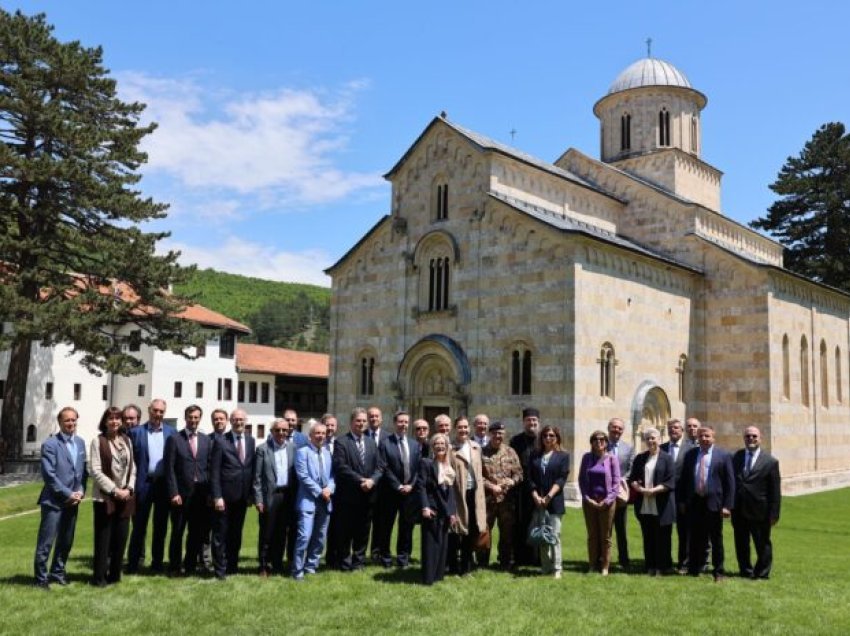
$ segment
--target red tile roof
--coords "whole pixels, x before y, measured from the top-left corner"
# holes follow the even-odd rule
[[[251,344],[238,343],[236,359],[238,372],[266,373],[278,375],[303,376],[322,378],[329,378],[329,354],[298,351],[275,347]]]
[[[196,304],[187,306],[185,310],[177,314],[177,316],[199,323],[205,326],[209,326],[228,329],[241,332],[247,334],[251,334],[251,329],[247,326],[201,305]]]

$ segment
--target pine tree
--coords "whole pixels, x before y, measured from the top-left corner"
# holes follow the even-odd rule
[[[155,244],[168,234],[143,232],[138,225],[165,216],[166,206],[144,197],[133,186],[141,179],[137,171],[147,158],[138,148],[141,139],[155,128],[138,124],[145,105],[118,100],[115,83],[103,65],[101,48],[85,48],[78,42],[59,42],[42,14],[30,17],[18,12],[13,15],[0,9],[0,283],[0,321],[14,326],[0,333],[0,349],[11,351],[0,420],[12,458],[21,455],[23,418],[31,349],[35,341],[47,346],[65,342],[82,355],[85,368],[128,374],[144,370],[140,361],[122,350],[122,340],[115,334],[118,326],[134,322],[142,328],[142,343],[180,353],[194,340],[195,325],[176,316],[186,301],[166,292],[169,285],[187,273],[176,264],[178,253],[155,255]]]
[[[843,123],[827,123],[820,128],[806,144],[798,157],[789,157],[771,188],[780,198],[769,208],[767,216],[751,222],[753,228],[765,230],[786,246],[785,267],[809,278],[850,292],[850,135],[846,134]]]

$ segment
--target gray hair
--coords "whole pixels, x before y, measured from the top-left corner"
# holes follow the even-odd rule
[[[653,427],[645,428],[641,435],[645,442],[649,436],[654,436],[660,438],[660,433],[657,429]]]

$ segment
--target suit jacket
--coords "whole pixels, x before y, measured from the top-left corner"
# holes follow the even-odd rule
[[[317,449],[311,444],[297,449],[295,456],[295,470],[298,480],[298,487],[296,501],[296,510],[303,511],[313,511],[322,503],[321,494],[324,487],[328,487],[333,495],[336,486],[333,474],[332,458],[327,448],[321,447],[322,465],[320,469]],[[326,505],[328,513],[332,511],[332,502],[328,501]]]
[[[438,481],[438,467],[434,459],[424,458],[420,461],[419,468],[418,491],[420,513],[426,507],[436,512],[438,517],[445,518],[455,515],[457,510],[455,496],[453,487],[439,486]]]
[[[735,493],[735,484],[734,473],[730,454],[714,445],[712,453],[712,460],[706,480],[706,504],[709,511],[719,512],[724,508],[730,510],[734,509]],[[689,449],[686,455],[676,490],[679,494],[678,503],[690,506],[696,496],[696,484],[695,473],[700,452],[700,447]]]
[[[411,485],[415,491],[418,481],[418,467],[421,456],[419,443],[411,437],[407,437],[409,473],[409,479],[405,481],[399,436],[394,433],[390,435],[385,435],[379,446],[379,455],[383,470],[381,483],[383,487],[396,493],[402,485]]]
[[[197,488],[207,486],[209,482],[209,470],[213,443],[207,435],[201,434],[196,434],[197,444],[197,453],[194,457],[190,448],[188,432],[184,429],[169,437],[165,444],[164,458],[166,482],[170,498],[180,495],[184,500],[192,496]]]
[[[531,456],[528,473],[531,491],[541,496],[547,495],[553,484],[558,484],[560,488],[559,492],[552,498],[547,507],[547,511],[552,514],[561,515],[565,513],[564,489],[570,470],[570,458],[569,453],[562,451],[554,451],[544,473],[542,462],[542,455],[536,452]]]
[[[618,458],[621,478],[627,478],[631,471],[635,456],[635,451],[634,447],[621,439],[618,443],[616,457]],[[614,451],[610,444],[607,449],[614,456]]]
[[[781,499],[781,480],[778,460],[768,453],[761,449],[758,457],[752,465],[748,475],[744,475],[744,470],[746,450],[742,449],[735,453],[733,460],[733,468],[736,480],[735,499],[735,513],[750,521],[766,523],[779,519]]]
[[[44,484],[38,500],[38,504],[54,509],[60,509],[64,507],[74,492],[85,492],[88,475],[86,467],[86,451],[84,441],[78,436],[74,436],[75,453],[73,457],[69,451],[61,434],[50,436],[41,446],[41,472]]]
[[[210,468],[210,483],[211,495],[213,499],[221,498],[227,503],[245,502],[250,503],[253,498],[253,482],[255,458],[255,441],[253,437],[243,432],[243,441],[245,457],[244,464],[240,461],[237,450],[235,434],[231,431],[225,434],[216,436],[212,449]]]
[[[148,471],[149,463],[148,440],[148,432],[150,429],[150,422],[147,422],[143,425],[135,427],[128,432],[133,445],[133,457],[137,467],[136,474],[136,484],[135,488],[137,493],[145,492],[148,487]],[[172,426],[164,423],[161,425],[164,442],[164,447],[169,438],[176,433],[176,429]]]
[[[274,457],[274,442],[269,438],[266,443],[257,448],[255,452],[255,461],[253,483],[253,500],[255,504],[262,504],[267,508],[277,484],[276,467]],[[295,459],[296,448],[294,443],[288,440],[285,444],[287,453],[288,487],[293,490],[296,486]]]
[[[674,464],[675,479],[677,483],[680,478],[685,456],[689,450],[693,447],[690,442],[683,437],[683,438],[679,440],[679,451]],[[670,448],[671,442],[667,441],[660,445],[660,449],[672,457],[672,453]]]
[[[675,476],[675,463],[671,456],[664,452],[659,451],[654,473],[653,482],[655,487],[661,485],[666,486],[667,491],[655,495],[656,506],[660,525],[664,526],[672,524],[676,519],[675,490],[676,483]],[[628,481],[630,486],[634,481],[644,486],[646,464],[649,459],[649,451],[640,453],[636,456]],[[636,515],[640,515],[643,495],[637,493],[634,508]]]
[[[370,478],[375,482],[375,487],[369,492],[369,498],[374,501],[382,475],[382,467],[379,459],[378,450],[373,439],[367,435],[363,435],[365,454],[365,462],[361,461],[354,435],[350,432],[337,438],[333,458],[333,468],[339,497],[350,498],[361,496],[363,492],[360,487],[361,479]]]
[[[457,524],[455,529],[457,533],[465,535],[471,533],[479,533],[487,528],[486,519],[486,500],[484,484],[482,449],[478,444],[470,439],[468,442],[470,447],[471,464],[454,448],[450,454],[453,467],[456,473],[454,486],[457,511]],[[475,495],[475,511],[478,528],[469,528],[469,522],[470,516],[465,495],[469,472],[472,472],[476,484]]]

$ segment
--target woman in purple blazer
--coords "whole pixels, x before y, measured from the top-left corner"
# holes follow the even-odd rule
[[[590,436],[590,452],[585,453],[582,459],[578,477],[578,483],[582,499],[582,505],[587,531],[588,556],[590,571],[598,570],[603,576],[607,576],[612,545],[611,537],[620,478],[619,462],[613,455],[607,452],[608,436],[604,431],[596,430]]]

